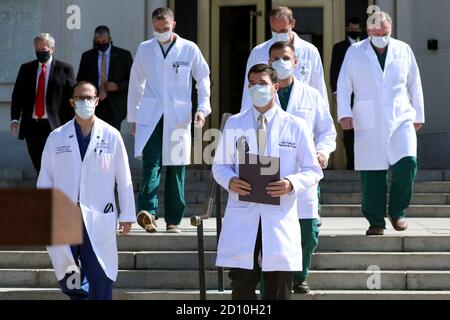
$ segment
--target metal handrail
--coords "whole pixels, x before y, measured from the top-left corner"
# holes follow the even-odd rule
[[[197,228],[198,254],[199,279],[200,293],[200,300],[206,300],[206,281],[204,235],[203,220],[208,220],[211,216],[214,200],[216,200],[216,219],[217,235],[216,244],[217,244],[220,236],[222,225],[221,186],[217,184],[211,171],[210,175],[206,201],[204,207],[204,214],[201,216],[195,216],[191,217],[191,225]],[[224,270],[220,266],[218,269],[218,290],[222,292],[224,289]],[[222,133],[228,118],[232,115],[228,113],[224,113],[222,116],[220,130]]]

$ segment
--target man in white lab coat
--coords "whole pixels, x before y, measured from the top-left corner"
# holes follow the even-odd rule
[[[141,43],[137,51],[131,72],[128,97],[128,120],[132,125],[132,130],[135,135],[135,157],[143,159],[143,176],[138,201],[138,223],[148,232],[157,232],[156,218],[158,214],[158,191],[162,166],[166,166],[165,192],[164,203],[167,232],[180,233],[179,225],[185,209],[184,184],[185,178],[185,166],[189,164],[191,151],[192,93],[192,77],[197,81],[198,105],[195,115],[195,127],[202,127],[207,116],[211,113],[209,68],[198,47],[192,42],[184,39],[173,32],[176,24],[172,11],[167,8],[157,8],[152,15],[152,22],[155,38]]]
[[[355,170],[361,171],[362,211],[370,224],[367,235],[384,235],[387,200],[387,169],[392,168],[392,180],[388,208],[388,215],[395,230],[400,231],[406,230],[408,225],[405,219],[405,211],[411,203],[413,185],[417,170],[417,140],[416,133],[425,121],[423,95],[420,74],[413,52],[407,43],[391,38],[392,20],[386,12],[380,12],[369,18],[368,29],[369,38],[351,46],[347,52],[338,81],[338,118],[344,130],[355,128]],[[355,95],[353,111],[351,107],[351,95],[353,91]]]
[[[95,117],[94,112],[98,103],[97,90],[93,84],[86,82],[79,82],[74,89],[71,104],[75,109],[76,118],[52,132],[47,140],[42,157],[42,166],[37,183],[37,188],[53,188],[61,190],[74,202],[79,204],[83,219],[83,244],[75,246],[49,246],[48,250],[56,275],[63,292],[73,299],[106,300],[112,299],[113,283],[116,279],[118,271],[118,256],[116,240],[117,220],[119,218],[119,233],[125,235],[130,231],[132,223],[136,222],[134,197],[127,153],[120,133],[114,128],[103,121]],[[114,191],[116,182],[121,213],[117,212]]]
[[[289,41],[295,48],[295,52],[298,62],[294,71],[295,77],[302,82],[308,84],[318,90],[321,94],[328,107],[328,96],[324,78],[323,68],[321,58],[318,49],[312,44],[300,38],[293,30],[296,23],[291,8],[281,6],[272,9],[270,13],[270,24],[272,32],[272,38],[269,40],[255,47],[252,51],[248,59],[247,63],[241,108],[241,112],[247,110],[252,104],[249,94],[247,74],[251,67],[259,63],[266,63],[269,59],[269,49],[275,42],[284,41]]]
[[[295,48],[288,42],[275,42],[269,50],[269,64],[277,71],[279,88],[276,97],[277,103],[287,112],[305,120],[311,136],[313,138],[319,163],[324,170],[327,166],[330,155],[336,148],[336,132],[331,114],[327,105],[318,91],[310,86],[297,80],[293,74],[298,62],[295,56]],[[313,252],[318,244],[319,229],[318,225],[319,215],[319,203],[318,184],[298,195],[298,211],[302,237],[303,271],[294,273],[294,293],[308,293],[310,289],[307,280]]]
[[[244,112],[230,118],[227,122],[216,152],[212,170],[215,179],[224,188],[230,192],[218,246],[216,265],[231,268],[229,275],[232,281],[232,298],[236,300],[256,300],[255,290],[262,270],[266,288],[265,299],[290,299],[292,287],[292,272],[302,270],[301,236],[297,208],[297,196],[317,184],[323,176],[317,157],[311,134],[304,120],[286,113],[275,103],[275,96],[278,89],[276,70],[267,65],[258,63],[249,70],[250,93],[254,107]],[[239,159],[245,153],[280,157],[280,181],[267,184],[267,194],[273,197],[280,197],[280,206],[252,203],[239,200],[239,195],[248,195],[252,188],[250,183],[239,178]]]

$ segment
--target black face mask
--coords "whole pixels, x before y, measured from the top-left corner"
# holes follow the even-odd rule
[[[107,50],[108,50],[110,43],[103,44],[97,43],[94,42],[95,49],[96,47],[99,51],[104,52]]]
[[[36,51],[36,55],[37,59],[40,63],[44,63],[46,62],[50,59],[51,55],[50,56],[50,51]]]
[[[351,39],[356,40],[359,38],[360,38],[361,32],[357,31],[349,31],[351,32],[347,32],[347,34]]]

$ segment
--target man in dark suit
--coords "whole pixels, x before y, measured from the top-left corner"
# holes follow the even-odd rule
[[[96,110],[96,115],[120,131],[121,123],[126,117],[127,111],[127,97],[130,72],[133,61],[129,51],[113,46],[109,28],[105,26],[100,26],[96,28],[94,35],[94,48],[83,53],[77,77],[77,81],[88,81],[96,85],[99,93],[100,102]]]
[[[348,49],[351,45],[361,40],[361,32],[362,30],[360,18],[351,18],[347,21],[346,28],[346,32],[347,36],[345,40],[334,45],[332,54],[332,58],[330,74],[330,82],[333,94],[333,103],[336,103],[336,95],[338,79],[341,67]],[[343,134],[344,146],[346,151],[347,163],[347,170],[354,170],[354,129],[344,130]]]
[[[61,126],[74,117],[74,112],[70,104],[71,91],[76,82],[72,65],[54,59],[53,54],[55,50],[55,40],[49,33],[41,33],[34,40],[37,60],[26,63],[21,66],[13,89],[11,105],[11,132],[21,140],[25,139],[30,157],[37,172],[40,171],[42,153],[48,136],[51,131]]]

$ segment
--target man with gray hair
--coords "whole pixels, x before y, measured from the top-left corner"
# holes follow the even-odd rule
[[[23,64],[19,70],[12,95],[11,108],[11,133],[26,141],[29,154],[36,171],[40,171],[42,153],[48,136],[52,130],[61,126],[74,117],[74,112],[69,102],[72,88],[75,83],[74,71],[71,65],[54,59],[55,41],[49,33],[42,33],[34,38],[34,43],[37,59]]]
[[[367,31],[369,38],[351,46],[347,52],[340,73],[337,86],[338,116],[343,130],[355,129],[355,170],[361,171],[362,211],[370,225],[366,235],[384,235],[386,209],[394,230],[403,231],[408,227],[405,217],[405,211],[410,205],[417,168],[417,142],[416,131],[420,129],[425,121],[423,94],[419,69],[413,52],[408,44],[392,38],[392,20],[386,12],[376,12],[369,18]],[[392,183],[390,188],[389,203],[387,199],[387,171],[392,169]],[[354,106],[351,110],[351,96],[354,92]]]

